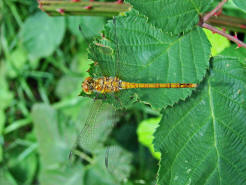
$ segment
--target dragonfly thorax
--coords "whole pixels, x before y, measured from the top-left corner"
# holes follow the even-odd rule
[[[82,87],[83,91],[87,94],[91,94],[92,92],[101,93],[108,93],[120,91],[122,82],[119,78],[115,77],[107,77],[97,78],[87,77],[84,81],[82,85]]]

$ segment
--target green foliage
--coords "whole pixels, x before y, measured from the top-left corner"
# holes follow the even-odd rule
[[[18,155],[17,151],[15,154],[13,151],[12,159],[9,163],[9,169],[14,175],[14,176],[20,183],[25,184],[31,184],[34,179],[35,174],[38,168],[38,162],[37,157],[34,153],[30,154],[30,151],[37,147],[35,146],[37,145],[32,145],[24,151],[23,151],[21,155]],[[16,160],[15,161],[15,156],[18,159]],[[29,152],[29,156],[28,154]]]
[[[106,20],[102,17],[98,17],[82,16],[81,17],[69,16],[68,19],[68,27],[71,32],[79,38],[84,38],[82,37],[89,38],[90,38],[98,34],[101,30],[104,25],[105,21]],[[81,30],[78,29],[79,25],[83,31],[84,35],[81,34]],[[84,31],[85,30],[87,31]]]
[[[7,65],[8,68],[7,73],[8,71],[8,76],[11,78],[16,78],[18,76],[18,72],[21,71],[23,71],[25,69],[25,65],[27,61],[27,55],[23,48],[22,47],[18,47],[17,49],[13,51],[10,55],[10,57],[9,59],[11,64]]]
[[[6,69],[4,65],[2,64],[0,64],[0,84],[1,88],[0,95],[0,103],[1,101],[0,108],[0,163],[3,159],[3,149],[2,147],[4,143],[3,142],[3,133],[5,125],[6,119],[6,117],[4,111],[7,108],[11,105],[11,101],[13,100],[13,94],[14,93],[10,92],[7,81],[5,75],[5,69]]]
[[[207,10],[212,0],[203,1],[201,0],[185,1],[175,0],[171,1],[165,0],[154,1],[138,0],[128,0],[133,6],[137,10],[142,14],[147,16],[149,22],[153,24],[157,27],[162,29],[163,32],[167,32],[171,33],[178,34],[182,32],[186,32],[192,30],[199,21],[199,16]]]
[[[11,175],[8,170],[1,168],[0,171],[0,183],[6,185],[17,185],[17,184],[14,179]]]
[[[66,140],[65,135],[60,134],[58,127],[58,117],[57,112],[53,108],[48,105],[42,104],[36,104],[33,108],[32,112],[32,116],[34,123],[34,130],[36,134],[39,145],[39,151],[41,158],[41,167],[40,182],[46,185],[59,183],[65,184],[69,184],[72,182],[75,184],[81,184],[83,175],[82,165],[79,164],[67,167],[66,165],[69,161],[68,162],[68,158],[71,146],[72,140]]]
[[[173,36],[164,32],[148,23],[147,19],[143,16],[137,14],[135,10],[125,16],[116,18],[114,25],[111,21],[106,27],[104,34],[106,39],[95,42],[90,46],[90,56],[94,61],[98,61],[98,66],[102,71],[92,75],[97,76],[117,76],[122,80],[131,82],[168,83],[198,83],[202,80],[206,73],[208,66],[210,54],[210,45],[203,31],[198,27],[186,34],[178,36]],[[140,101],[144,101],[157,108],[162,108],[175,103],[180,99],[184,99],[191,94],[192,89],[132,89],[134,90],[118,92],[118,96],[122,105],[129,105],[129,99],[137,94]],[[106,53],[101,49],[109,47],[116,51],[112,53]],[[109,101],[115,101],[114,97],[105,95]],[[114,45],[119,41],[119,45]]]
[[[227,48],[221,52],[221,55],[226,56],[236,57],[240,60],[243,65],[244,63],[244,68],[246,65],[246,50],[243,48],[237,48],[237,46],[232,46],[228,48]]]
[[[159,127],[155,134],[155,139],[154,143],[156,150],[162,152],[162,158],[160,163],[159,176],[159,184],[185,184],[189,183],[194,184],[244,184],[246,180],[244,172],[246,164],[244,156],[245,152],[245,141],[246,137],[245,132],[246,102],[246,71],[237,59],[225,57],[216,57],[211,61],[212,69],[207,77],[200,86],[197,92],[193,95],[185,102],[181,102],[173,108],[166,109]]]
[[[51,168],[55,164],[64,162],[64,160],[69,153],[69,149],[64,145],[66,144],[62,141],[66,138],[60,136],[59,134],[58,125],[57,115],[54,109],[53,109],[49,106],[42,104],[41,105],[37,104],[33,107],[32,114],[32,118],[34,122],[34,130],[36,133],[39,145],[39,153],[40,151],[42,157],[41,159],[43,166],[43,168]]]
[[[42,13],[43,12],[38,12],[32,16],[27,19],[23,25],[20,33],[21,35],[21,40],[27,51],[30,57],[34,58],[45,57],[51,55],[54,51],[60,44],[63,38],[65,30],[65,25],[64,18],[58,17],[60,18],[52,18],[47,15]]]
[[[0,184],[12,185],[19,184],[42,184],[46,185],[65,184],[105,185],[132,184],[156,184],[156,173],[159,166],[159,171],[157,179],[159,184],[202,184],[207,178],[207,184],[245,184],[245,178],[245,148],[244,144],[245,136],[245,77],[246,57],[244,48],[236,49],[235,45],[228,46],[228,40],[218,43],[220,39],[208,36],[196,25],[201,13],[213,8],[217,3],[211,5],[212,1],[197,0],[193,1],[140,1],[128,0],[133,6],[133,10],[115,18],[115,23],[109,20],[103,31],[102,38],[99,33],[103,28],[105,18],[98,17],[50,17],[37,9],[37,2],[28,0],[14,1],[2,0],[0,4],[0,126]],[[151,89],[127,90],[114,95],[90,95],[99,99],[94,103],[86,98],[77,96],[81,90],[81,83],[86,76],[90,64],[89,74],[94,77],[109,76],[119,76],[122,80],[134,82],[162,82],[199,83],[198,89]],[[83,135],[91,145],[86,148],[82,140],[77,147],[73,148],[77,138],[89,115],[93,116],[89,123],[94,123],[95,130]],[[227,3],[222,13],[243,18],[246,14],[235,7],[232,3]],[[152,140],[155,129],[154,147],[161,153],[160,165],[148,148],[153,149]],[[97,102],[110,102],[120,108],[127,107],[116,114],[111,106]],[[89,47],[89,56],[95,63],[88,59],[86,51],[88,43],[95,35],[97,37]],[[212,59],[209,40],[212,46],[212,54],[223,55]],[[157,125],[159,112],[161,108],[162,120]],[[108,158],[108,169],[105,168],[105,153]],[[73,149],[73,154],[70,161],[67,154]],[[117,126],[113,126],[117,120]],[[92,105],[93,111],[89,110]]]
[[[246,11],[246,2],[243,0],[233,0],[233,1],[237,7],[244,11],[245,13]]]
[[[157,158],[158,159],[160,159],[160,153],[154,151],[154,147],[153,143],[154,137],[153,135],[155,131],[158,126],[161,119],[161,118],[157,117],[159,118],[152,118],[145,120],[141,122],[140,123],[138,127],[137,131],[139,142],[143,144],[145,146],[149,148],[153,156]]]
[[[188,183],[197,184],[203,184],[207,179],[209,184],[215,184],[218,182],[225,184],[229,179],[224,181],[219,178],[224,179],[230,172],[230,165],[235,168],[242,174],[243,169],[237,169],[237,161],[232,158],[233,155],[229,154],[229,166],[219,162],[225,159],[222,156],[228,155],[223,148],[227,140],[232,139],[231,144],[236,138],[230,138],[226,140],[221,139],[223,133],[226,138],[227,129],[224,133],[220,130],[220,121],[232,127],[237,123],[230,120],[235,112],[225,109],[225,106],[233,103],[221,99],[222,94],[234,103],[234,99],[239,93],[241,96],[241,102],[245,97],[244,84],[233,84],[236,79],[229,80],[224,76],[231,77],[227,73],[233,73],[235,68],[237,72],[241,72],[240,77],[243,77],[244,71],[238,60],[222,57],[211,60],[214,66],[209,69],[206,79],[203,79],[208,68],[208,64],[210,55],[210,46],[204,33],[194,25],[185,24],[186,28],[182,27],[182,31],[176,31],[175,28],[169,28],[175,33],[186,32],[178,36],[165,33],[170,26],[164,21],[166,27],[164,28],[156,22],[164,17],[158,15],[160,11],[150,11],[160,7],[161,2],[154,2],[160,6],[155,6],[148,2],[130,1],[132,4],[140,13],[134,10],[108,23],[105,28],[104,35],[106,37],[95,41],[90,47],[90,56],[92,60],[97,61],[97,65],[91,68],[91,75],[95,77],[104,76],[117,76],[124,81],[137,82],[167,82],[171,79],[175,82],[202,82],[194,95],[186,99],[191,93],[184,94],[181,89],[158,89],[148,90],[144,89],[124,91],[117,94],[121,102],[121,106],[128,105],[130,97],[136,96],[139,100],[147,103],[154,107],[159,108],[165,108],[169,105],[174,105],[174,107],[168,107],[166,111],[163,109],[164,117],[160,123],[160,127],[156,130],[155,147],[162,155],[159,172],[158,182],[161,184],[184,184]],[[218,54],[230,45],[226,39],[222,39],[222,44],[218,43],[218,39],[210,37],[214,50],[214,54]],[[234,176],[236,178],[230,179],[231,184],[239,184],[244,181],[236,182],[239,176]],[[115,98],[106,95],[108,99],[104,100],[115,104]],[[181,125],[176,132],[175,122]],[[212,172],[218,165],[218,174]],[[224,120],[223,111],[229,117]],[[238,119],[243,123],[242,119],[243,115],[240,115]],[[218,121],[215,116],[215,112],[219,115]],[[184,102],[176,104],[181,98]],[[143,143],[147,143],[148,139],[143,139]],[[237,148],[244,148],[243,143]],[[179,152],[185,150],[182,156]],[[188,113],[191,108],[193,113]],[[201,134],[197,134],[200,130],[201,129]],[[221,49],[217,45],[222,45]],[[187,118],[187,114],[192,114]],[[223,119],[219,120],[220,115]],[[195,153],[196,150],[201,152]],[[238,161],[242,160],[241,156]],[[232,87],[233,91],[229,91]],[[184,92],[191,91],[189,89]],[[198,104],[195,102],[203,102]],[[185,115],[184,119],[181,115]],[[230,146],[232,151],[232,143]],[[207,153],[211,148],[211,152]],[[177,160],[175,156],[179,157]]]
[[[208,30],[204,29],[203,29],[207,36],[212,46],[211,50],[212,56],[215,56],[222,52],[224,49],[230,46],[230,43],[228,39],[218,34],[215,34]]]
[[[246,18],[246,14],[244,10],[243,11],[243,7],[239,7],[235,5],[235,2],[237,1],[231,0],[229,1],[224,5],[223,9],[223,13],[227,14],[226,15],[238,17],[242,18]],[[218,5],[219,0],[217,3]]]

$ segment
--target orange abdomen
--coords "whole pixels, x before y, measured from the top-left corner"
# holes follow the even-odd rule
[[[191,83],[134,83],[126,82],[122,82],[122,89],[126,89],[139,88],[193,88],[197,87],[197,84]]]

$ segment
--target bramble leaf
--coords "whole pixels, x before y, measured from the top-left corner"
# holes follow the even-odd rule
[[[69,16],[68,19],[68,27],[71,32],[79,38],[86,37],[86,38],[90,38],[98,34],[98,32],[102,30],[105,22],[105,20],[103,17],[85,16]],[[84,36],[79,29],[80,26],[83,30]]]
[[[161,117],[156,117],[158,118],[151,118],[144,120],[141,122],[140,123],[137,130],[138,139],[141,144],[147,147],[148,147],[152,154],[155,158],[160,159],[160,153],[154,151],[153,141],[154,137],[153,134],[158,126],[159,126],[159,124]]]
[[[230,43],[228,39],[218,34],[215,34],[210,31],[211,30],[203,29],[210,42],[212,46],[211,48],[211,52],[212,56],[215,56],[219,54],[226,48],[230,46]]]
[[[64,141],[67,139],[61,136],[58,124],[58,115],[57,111],[50,106],[45,104],[35,104],[32,111],[32,116],[34,124],[34,128],[37,138],[39,146],[39,151],[41,158],[41,168],[40,177],[41,184],[48,185],[56,184],[59,182],[66,185],[71,184],[81,184],[84,173],[83,168],[81,164],[69,165],[71,166],[65,165],[69,161],[68,157],[70,146]],[[59,124],[62,125],[62,123]]]
[[[41,12],[39,12],[34,15],[29,17],[25,22],[22,27],[21,30],[20,38],[30,57],[35,58],[46,57],[52,54],[62,41],[65,31],[65,23],[64,18],[60,17],[52,18],[45,14]]]
[[[160,0],[156,1],[144,0],[128,0],[133,6],[137,10],[142,14],[148,17],[148,21],[153,24],[157,27],[162,29],[165,33],[166,32],[177,34],[182,32],[186,32],[192,30],[199,21],[199,16],[206,11],[210,4],[211,4],[212,0],[194,0],[190,1],[176,0]]]
[[[219,184],[223,185],[232,184],[246,184],[246,179],[245,172],[246,160],[245,156],[246,150],[246,124],[245,120],[246,116],[246,71],[242,66],[238,59],[227,57],[216,57],[212,62],[212,68],[207,78],[200,86],[197,92],[184,102],[181,102],[172,108],[167,108],[164,113],[160,125],[155,134],[154,146],[156,150],[161,152],[162,158],[160,162],[159,179],[159,184],[173,184],[177,185],[190,184]]]
[[[93,77],[110,76],[117,76],[122,80],[130,82],[147,83],[199,83],[205,75],[209,64],[210,50],[210,44],[202,29],[197,28],[183,35],[177,36],[168,34],[148,23],[147,18],[138,14],[136,11],[132,11],[125,16],[117,17],[114,24],[112,21],[107,24],[105,29],[104,36],[101,40],[95,41],[90,47],[90,57],[95,63],[91,70],[95,73]],[[133,89],[129,90],[123,90],[115,95],[107,94],[105,99],[117,104],[117,99],[121,101],[121,105],[129,105],[132,97],[137,96],[139,100],[144,101],[150,104],[154,107],[160,108],[172,105],[182,99],[184,99],[191,94],[192,89]]]
[[[246,1],[244,0],[233,0],[233,1],[237,7],[244,11],[245,13],[246,11]]]
[[[246,52],[245,48],[237,48],[237,45],[231,45],[233,46],[229,47],[222,51],[221,55],[226,56],[234,57],[238,57],[238,58],[240,61],[241,62],[246,66]]]

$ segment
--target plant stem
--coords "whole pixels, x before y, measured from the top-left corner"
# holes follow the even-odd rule
[[[77,150],[76,149],[73,153],[78,156],[82,159],[86,161],[91,164],[93,164],[93,159],[91,157],[84,153],[80,151]]]
[[[217,7],[212,10],[212,11],[208,13],[203,17],[203,21],[205,22],[211,17],[215,15],[215,13],[219,11],[227,1],[228,0],[223,0],[223,1],[219,3]]]
[[[215,16],[210,18],[206,23],[211,24],[211,25],[230,29],[231,31],[240,32],[245,32],[246,34],[246,19],[239,18],[225,15],[221,14],[221,15],[215,17]]]
[[[232,36],[224,31],[218,29],[206,23],[208,22],[212,23],[216,22],[214,18],[212,22],[211,20],[212,16],[214,16],[218,11],[222,9],[223,5],[228,1],[226,0],[222,0],[213,10],[202,17],[201,17],[199,22],[198,25],[203,28],[205,28],[212,31],[213,33],[217,33],[234,42],[239,46],[237,47],[242,47],[246,48],[246,44],[238,39],[236,36]],[[231,19],[234,20],[230,23],[226,23],[226,21],[228,18],[228,16],[221,17],[224,19],[223,24],[229,26],[233,26],[233,25],[240,28],[245,29],[245,22],[234,18]],[[218,24],[218,21],[217,22]],[[237,21],[239,22],[236,22]]]
[[[86,2],[80,1],[76,2],[64,0],[39,0],[39,8],[51,16],[70,15],[77,15],[98,16],[107,16],[111,17],[117,15],[121,12],[125,12],[130,10],[131,9],[131,5],[125,3],[123,4],[118,3],[114,2]]]
[[[246,48],[246,44],[235,37],[230,35],[225,32],[214,27],[208,24],[204,23],[203,22],[202,27],[212,31],[213,33],[217,33],[236,43],[239,47],[243,47]]]
[[[119,14],[119,13],[128,11],[132,8],[130,4],[121,4],[113,2],[106,2],[72,2],[72,0],[69,1],[65,0],[39,0],[39,7],[50,16],[74,15],[97,16],[114,16]],[[206,22],[214,26],[223,27],[230,29],[233,31],[237,31],[246,32],[246,20],[244,19],[239,18],[230,16],[223,15],[217,16],[210,16],[214,14],[213,13],[209,13],[203,17],[207,16],[206,20],[207,19],[209,14],[209,17],[208,21]],[[217,6],[216,9],[220,10]],[[89,10],[88,7],[92,7]],[[219,8],[222,5],[220,4]]]

